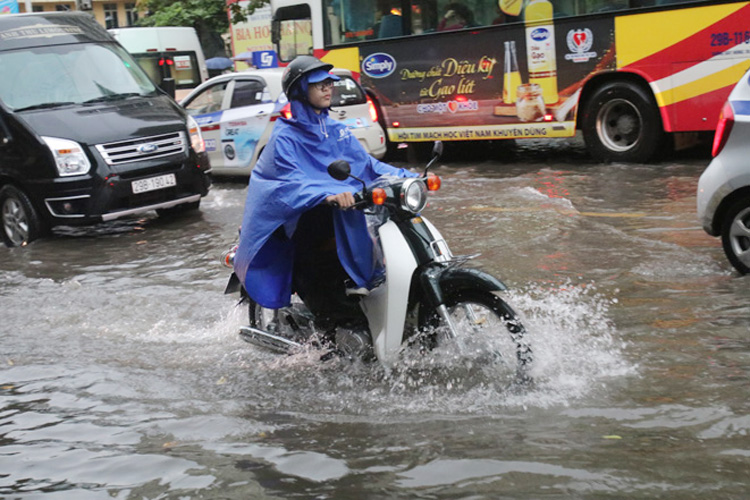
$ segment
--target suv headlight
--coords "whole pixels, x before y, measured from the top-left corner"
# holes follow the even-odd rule
[[[89,172],[91,165],[83,149],[77,142],[66,139],[50,137],[41,137],[50,149],[56,162],[56,166],[60,176],[70,176],[83,175]]]
[[[427,189],[425,185],[421,180],[415,179],[408,179],[403,183],[401,190],[401,204],[402,208],[411,212],[416,213],[420,212],[425,207],[427,200]]]
[[[205,143],[202,137],[201,131],[199,126],[196,121],[192,116],[188,116],[188,120],[187,121],[190,138],[191,146],[193,150],[197,153],[201,153],[205,151]]]

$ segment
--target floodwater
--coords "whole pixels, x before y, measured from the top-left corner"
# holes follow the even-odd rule
[[[280,357],[243,342],[236,334],[246,315],[223,290],[227,275],[218,258],[235,240],[244,202],[245,184],[218,182],[203,203],[200,214],[176,221],[163,221],[153,216],[87,229],[68,230],[22,249],[0,249],[0,497],[8,499],[232,499],[287,498],[311,499],[394,498],[467,499],[746,498],[750,483],[750,339],[750,286],[725,261],[719,242],[702,233],[694,209],[697,178],[709,160],[705,154],[682,155],[651,165],[598,164],[588,160],[576,143],[520,141],[516,150],[493,159],[456,155],[439,162],[443,185],[424,214],[441,229],[456,255],[481,252],[480,265],[510,286],[509,299],[523,317],[535,352],[534,386],[520,392],[492,382],[491,372],[451,365],[416,377],[361,364],[319,363],[315,352]]]

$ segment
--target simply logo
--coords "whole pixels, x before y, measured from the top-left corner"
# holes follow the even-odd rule
[[[582,29],[575,29],[568,32],[566,39],[568,48],[571,52],[565,55],[565,59],[578,63],[579,62],[586,62],[597,56],[597,53],[590,51],[593,44],[594,38],[592,31],[588,28]]]
[[[540,42],[547,40],[550,36],[550,31],[546,28],[542,27],[533,30],[529,35],[531,39],[535,41]]]
[[[396,60],[390,55],[386,53],[376,53],[370,55],[363,60],[362,67],[363,72],[368,76],[372,78],[384,78],[392,74],[396,68]]]

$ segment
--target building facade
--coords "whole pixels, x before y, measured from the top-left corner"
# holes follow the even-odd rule
[[[27,12],[29,5],[32,12],[78,10],[90,11],[99,23],[107,29],[113,28],[134,26],[143,12],[139,12],[135,0],[82,0],[72,1],[50,0],[18,0],[19,12]]]

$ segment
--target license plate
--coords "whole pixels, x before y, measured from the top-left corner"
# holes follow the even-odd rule
[[[152,191],[167,188],[176,185],[176,179],[175,174],[168,174],[151,178],[132,181],[132,190],[134,194]]]

